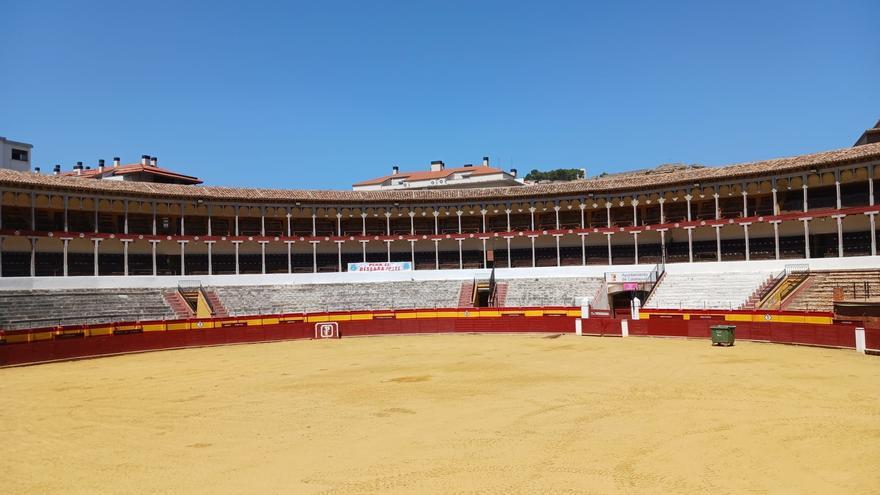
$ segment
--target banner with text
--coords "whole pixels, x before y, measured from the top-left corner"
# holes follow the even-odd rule
[[[407,261],[408,262],[368,262],[348,263],[348,272],[380,272],[403,271],[412,271],[412,263]]]

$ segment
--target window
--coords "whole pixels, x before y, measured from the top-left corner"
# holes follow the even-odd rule
[[[11,159],[21,161],[28,161],[28,150],[22,150],[13,148],[11,151]]]

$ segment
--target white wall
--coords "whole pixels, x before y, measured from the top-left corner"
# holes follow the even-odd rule
[[[206,285],[264,285],[287,284],[350,283],[414,280],[472,280],[476,277],[488,278],[490,270],[465,269],[461,270],[425,270],[402,272],[376,272],[299,274],[207,275],[181,277],[177,276],[133,276],[34,277],[16,277],[0,278],[0,290],[54,289],[71,288],[125,288],[176,287],[180,280],[197,280]],[[880,269],[880,256],[867,256],[844,258],[827,258],[804,260],[783,260],[689,263],[667,264],[667,271],[671,273],[706,273],[776,271],[782,270],[788,264],[809,264],[812,270],[845,269]],[[606,272],[651,271],[654,265],[608,265],[497,269],[496,277],[500,279],[524,278],[603,277]]]

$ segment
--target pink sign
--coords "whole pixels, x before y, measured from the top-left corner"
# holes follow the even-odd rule
[[[625,290],[629,290],[634,291],[639,289],[638,284],[639,283],[629,282],[623,284],[623,289]]]

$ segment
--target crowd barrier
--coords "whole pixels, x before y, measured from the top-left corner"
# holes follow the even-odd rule
[[[563,307],[478,308],[357,311],[158,321],[130,322],[45,328],[0,332],[0,366],[16,365],[165,349],[284,340],[397,334],[522,332],[575,333],[576,320],[581,320],[582,333],[586,335],[621,336],[623,320],[601,312],[595,312],[582,320],[581,308]],[[736,325],[736,339],[848,348],[855,348],[854,328],[864,325],[859,321],[835,320],[830,313],[797,313],[791,312],[646,310],[638,320],[627,320],[628,335],[697,338],[708,338],[710,326],[722,323]],[[880,352],[880,328],[867,328],[866,333],[867,349]]]

